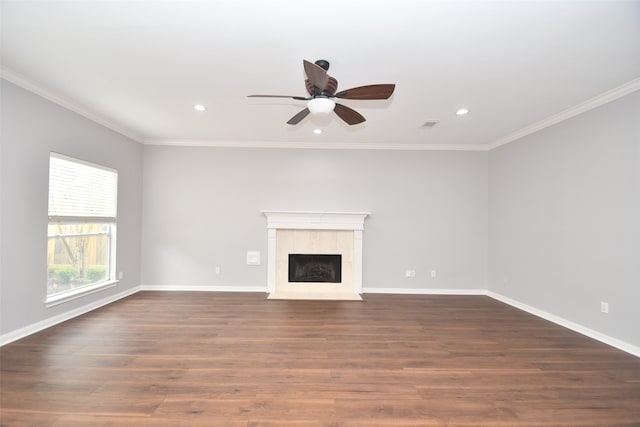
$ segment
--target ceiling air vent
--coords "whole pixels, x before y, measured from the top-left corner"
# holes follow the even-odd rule
[[[439,124],[439,120],[435,119],[431,119],[433,120],[428,120],[420,127],[429,129],[434,127],[438,122]]]

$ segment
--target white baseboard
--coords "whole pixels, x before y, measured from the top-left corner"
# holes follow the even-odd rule
[[[134,287],[119,293],[99,300],[67,312],[46,319],[0,336],[0,347],[4,345],[58,324],[96,309],[136,293],[140,290],[140,287]]]
[[[262,286],[226,286],[204,285],[142,285],[139,290],[146,291],[195,291],[218,292],[258,292],[267,293],[266,285]]]
[[[596,331],[573,322],[520,302],[491,291],[485,291],[486,295],[504,303],[542,318],[596,340],[614,347],[640,358],[640,347],[631,344]]]
[[[596,331],[563,318],[549,313],[494,292],[482,289],[426,289],[404,288],[363,288],[363,294],[387,294],[442,295],[485,295],[499,301],[569,329],[638,357],[640,357],[640,347]]]
[[[410,288],[364,288],[362,291],[363,294],[385,294],[430,295],[486,295],[486,291],[482,289],[432,289]]]

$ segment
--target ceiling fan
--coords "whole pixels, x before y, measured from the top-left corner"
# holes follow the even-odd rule
[[[364,122],[366,119],[356,111],[334,101],[335,98],[344,99],[371,100],[388,99],[394,92],[395,84],[376,84],[357,87],[335,93],[339,84],[335,78],[327,74],[329,67],[329,62],[325,60],[319,60],[313,63],[303,59],[303,64],[306,75],[305,85],[309,96],[305,97],[299,96],[271,95],[251,95],[247,97],[280,98],[288,98],[299,100],[308,101],[307,107],[292,117],[286,124],[296,125],[309,114],[325,115],[333,111],[350,126]]]

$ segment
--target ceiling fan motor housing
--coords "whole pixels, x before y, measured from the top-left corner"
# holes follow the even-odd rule
[[[327,72],[330,66],[330,65],[329,61],[321,59],[320,59],[316,61],[315,60],[315,64],[322,68]]]

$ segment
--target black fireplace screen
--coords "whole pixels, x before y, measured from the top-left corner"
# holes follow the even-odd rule
[[[341,255],[325,254],[289,254],[289,271],[288,282],[314,282],[337,283],[341,283]]]

